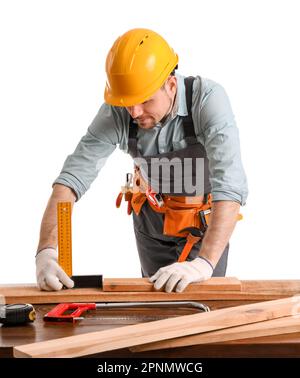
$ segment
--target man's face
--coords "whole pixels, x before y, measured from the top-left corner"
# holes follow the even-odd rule
[[[126,108],[132,118],[136,120],[138,124],[138,126],[144,129],[151,129],[165,117],[171,111],[173,103],[177,88],[177,82],[175,76],[169,76],[163,87],[156,92],[147,100],[144,103],[132,106]]]

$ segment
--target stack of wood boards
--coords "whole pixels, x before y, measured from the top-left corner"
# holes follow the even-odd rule
[[[15,347],[14,352],[15,357],[78,357],[127,347],[137,351],[146,348],[161,348],[177,346],[176,342],[182,345],[201,342],[201,337],[207,342],[211,342],[211,334],[214,340],[225,340],[227,335],[232,335],[235,331],[239,335],[258,331],[263,332],[267,329],[277,329],[282,331],[287,326],[298,330],[298,315],[300,311],[300,296],[289,297],[289,298],[244,305],[217,310],[211,312],[188,315],[146,323],[127,326],[120,328],[95,332]]]

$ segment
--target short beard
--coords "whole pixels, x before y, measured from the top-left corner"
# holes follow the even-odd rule
[[[140,128],[145,129],[143,130],[152,129],[157,124],[156,120],[154,118],[150,117],[151,119],[151,123],[147,123],[147,127],[146,127],[141,123],[140,123],[138,119],[135,120]]]
[[[168,96],[169,98],[169,107],[167,112],[166,113],[159,122],[163,125],[166,121],[171,113],[173,108],[176,96],[176,93],[173,99],[171,98],[173,97]]]

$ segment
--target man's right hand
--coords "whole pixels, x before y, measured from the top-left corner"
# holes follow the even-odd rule
[[[56,291],[61,290],[64,285],[68,288],[73,288],[74,283],[59,265],[58,262],[58,253],[55,249],[51,248],[46,248],[38,252],[36,259],[36,273],[37,283],[40,290],[52,291]]]

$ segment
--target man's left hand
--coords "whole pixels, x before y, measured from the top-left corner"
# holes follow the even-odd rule
[[[154,287],[157,290],[161,289],[165,284],[164,290],[167,292],[172,292],[176,285],[176,292],[180,292],[184,291],[187,286],[192,283],[203,281],[211,278],[213,271],[212,265],[207,261],[201,257],[197,257],[197,258],[191,261],[179,262],[174,263],[170,265],[160,268],[154,275],[149,278],[150,282],[155,282]]]

